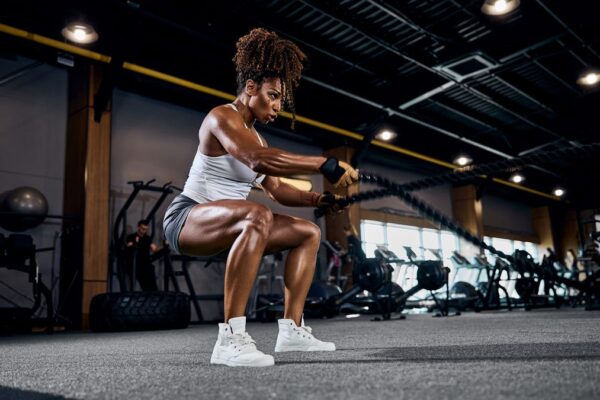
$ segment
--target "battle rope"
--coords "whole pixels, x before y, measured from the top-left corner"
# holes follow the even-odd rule
[[[469,242],[502,258],[508,261],[512,264],[527,270],[531,270],[537,267],[535,263],[524,260],[518,259],[501,251],[486,243],[483,240],[472,234],[465,228],[424,201],[413,195],[412,195],[399,184],[390,181],[389,179],[371,174],[361,173],[359,178],[360,182],[374,184],[385,188],[367,193],[359,194],[344,199],[339,203],[344,206],[358,202],[374,199],[384,196],[394,195],[415,209],[422,215],[448,229]],[[318,217],[323,215],[325,211],[322,209],[317,209],[314,214]]]
[[[547,151],[540,151],[523,156],[491,163],[462,168],[455,171],[403,184],[395,183],[386,178],[367,173],[360,173],[360,182],[375,184],[383,188],[354,195],[340,201],[340,205],[344,206],[363,201],[394,195],[415,209],[426,218],[430,219],[453,232],[467,241],[497,256],[506,260],[512,264],[528,270],[537,269],[538,265],[532,261],[518,257],[514,257],[494,248],[450,218],[419,198],[408,193],[409,191],[420,190],[449,183],[460,183],[484,175],[491,176],[499,172],[524,166],[531,163],[540,164],[550,163],[557,160],[565,160],[586,157],[600,151],[600,142],[579,146]],[[315,215],[319,217],[325,214],[326,209],[321,208],[315,210]]]

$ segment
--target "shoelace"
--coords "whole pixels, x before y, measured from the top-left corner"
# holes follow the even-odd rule
[[[312,335],[312,328],[311,328],[307,326],[299,326],[301,327],[296,327],[293,329],[299,333],[297,334],[302,334],[303,337],[307,337],[310,339],[314,338]],[[306,335],[304,334],[305,332],[306,334]]]
[[[244,333],[238,333],[231,335],[230,344],[234,344],[234,347],[239,347],[240,349],[245,348],[252,346],[252,348],[256,349],[255,343],[256,343],[252,338],[247,332],[242,332]]]

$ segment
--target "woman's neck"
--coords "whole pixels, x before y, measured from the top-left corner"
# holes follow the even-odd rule
[[[246,94],[242,93],[236,98],[233,102],[241,116],[245,124],[250,128],[252,128],[256,120],[251,111],[248,105],[249,98]]]

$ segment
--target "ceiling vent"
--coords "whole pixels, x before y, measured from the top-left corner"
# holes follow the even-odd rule
[[[488,70],[497,66],[496,62],[482,53],[476,53],[436,66],[434,68],[448,75],[457,81],[461,81],[471,76],[480,74]]]

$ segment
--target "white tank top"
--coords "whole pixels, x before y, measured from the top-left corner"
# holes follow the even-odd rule
[[[219,156],[208,156],[202,153],[199,146],[196,154],[183,190],[182,194],[190,198],[199,203],[206,203],[211,201],[227,199],[246,199],[252,187],[262,182],[265,176],[257,173],[231,155],[227,154]],[[235,110],[238,111],[234,104],[226,104]],[[264,143],[258,134],[256,135],[264,148]]]

